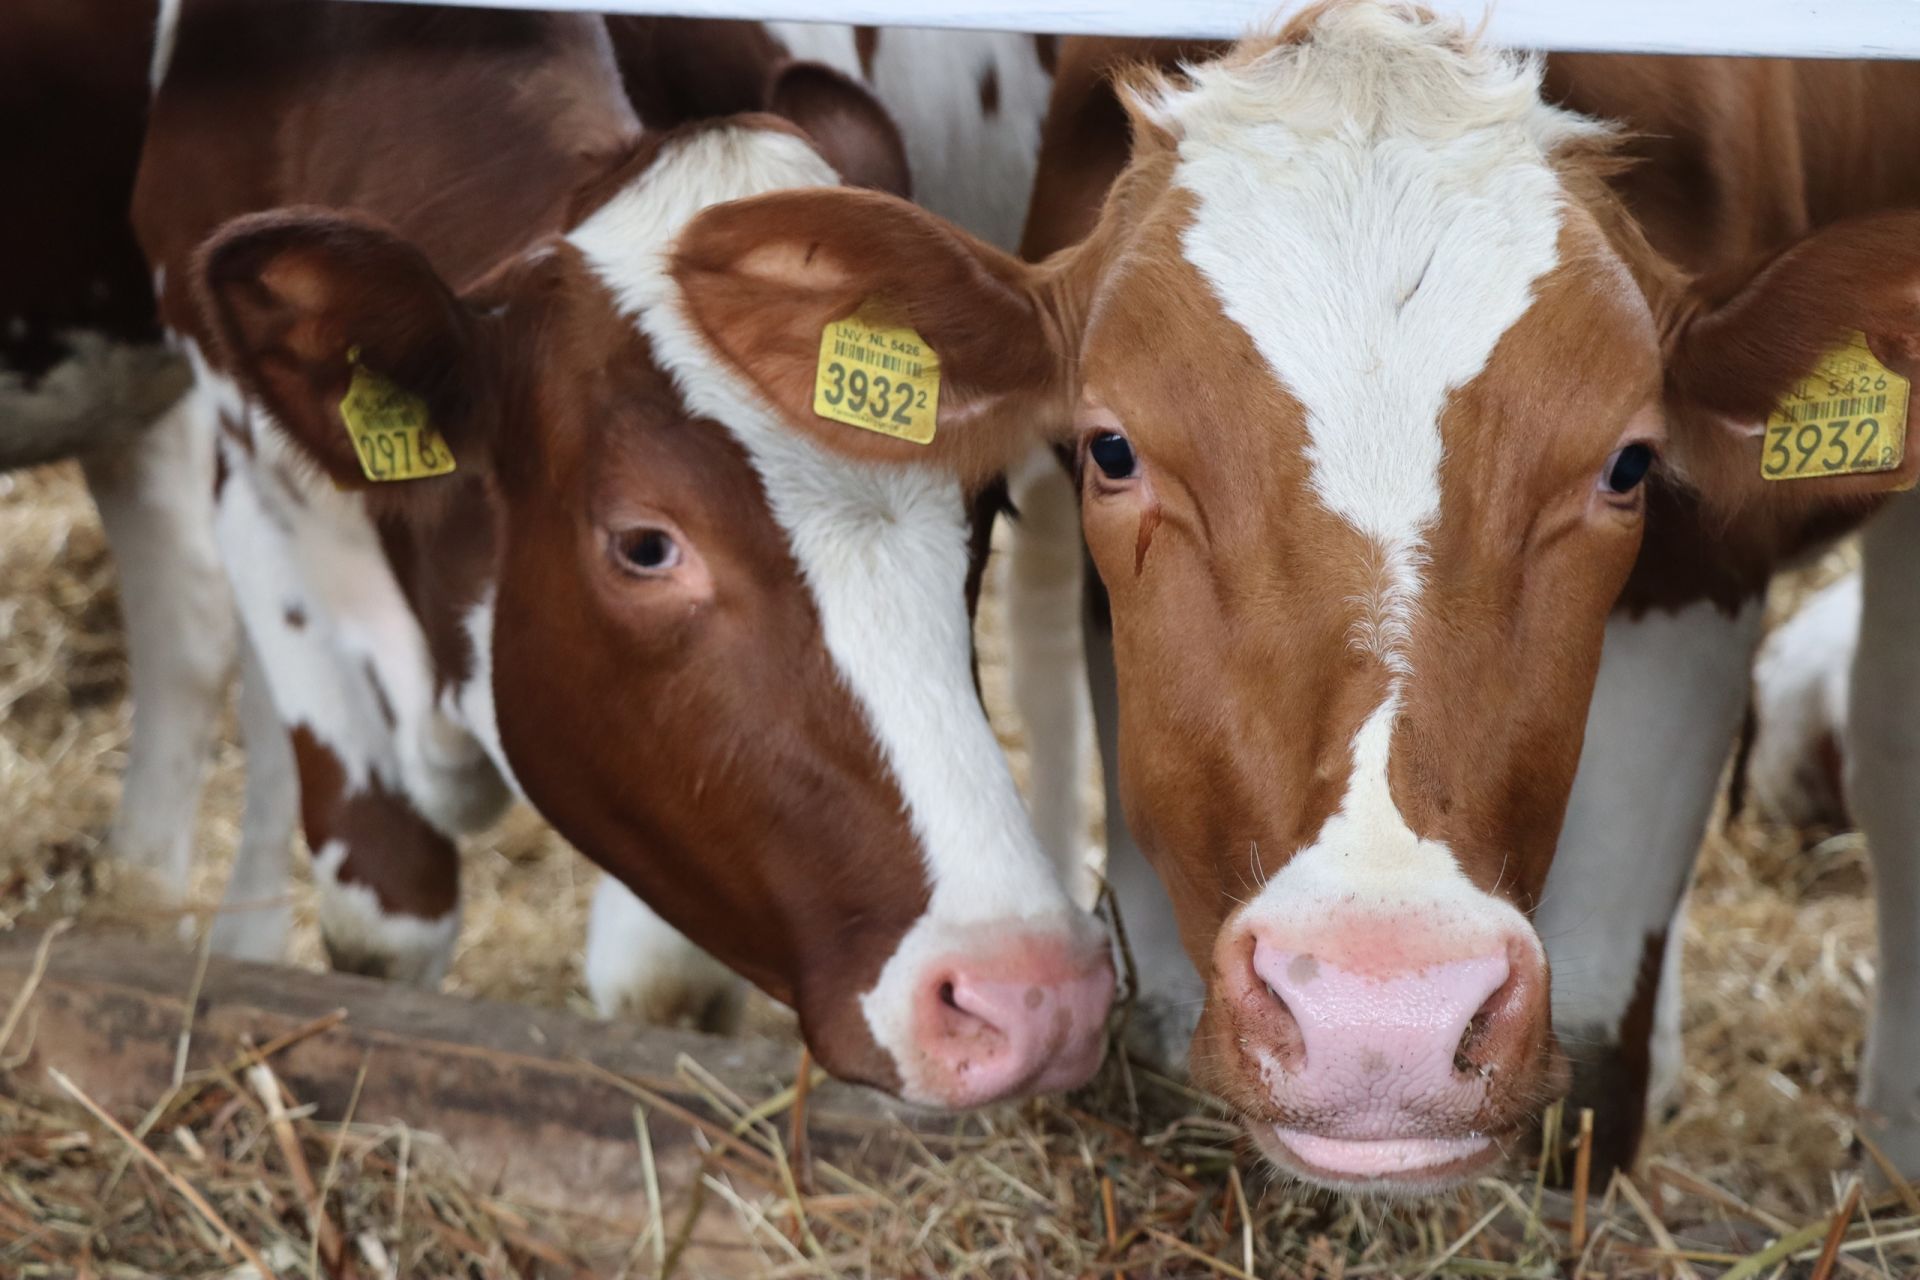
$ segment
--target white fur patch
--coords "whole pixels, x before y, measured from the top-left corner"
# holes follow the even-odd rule
[[[1358,639],[1394,669],[1420,586],[1426,531],[1438,516],[1444,444],[1439,421],[1449,395],[1482,372],[1498,340],[1532,304],[1534,282],[1556,265],[1562,189],[1547,160],[1554,144],[1594,127],[1540,103],[1538,63],[1495,51],[1461,52],[1448,41],[1454,29],[1389,9],[1355,5],[1328,10],[1306,46],[1283,46],[1246,65],[1195,67],[1192,88],[1170,92],[1147,105],[1180,142],[1175,182],[1196,198],[1182,248],[1283,385],[1305,407],[1312,486],[1324,505],[1380,547],[1379,583],[1365,606]]]
[[[742,980],[678,932],[613,876],[602,875],[592,901],[583,974],[595,1008],[605,1017],[633,1016],[654,1025],[691,1023],[706,1030],[719,1030],[739,1012]]]
[[[690,409],[724,423],[749,453],[816,604],[829,654],[860,707],[901,790],[933,884],[932,900],[863,1003],[876,1038],[902,1062],[910,1037],[912,986],[927,961],[953,950],[970,924],[1063,919],[1072,910],[1036,839],[974,690],[964,585],[969,561],[965,503],[956,480],[939,470],[858,463],[827,451],[786,426],[750,385],[711,351],[687,317],[666,269],[666,254],[683,225],[704,206],[779,188],[833,185],[833,175],[809,146],[786,134],[720,127],[695,134],[663,152],[649,170],[579,226],[569,237],[650,340],[655,356],[672,373]]]
[[[1654,612],[1637,619],[1619,613],[1609,620],[1580,758],[1555,859],[1535,919],[1552,961],[1554,1022],[1574,1043],[1615,1042],[1640,975],[1647,937],[1669,929],[1694,861],[1745,705],[1747,661],[1759,636],[1761,613],[1757,603],[1732,616],[1703,601],[1673,613]]]
[[[1820,739],[1829,736],[1845,757],[1851,672],[1858,642],[1862,610],[1862,575],[1855,571],[1817,592],[1803,607],[1767,637],[1753,666],[1753,696],[1757,730],[1748,763],[1749,796],[1758,813],[1798,825],[1839,808],[1844,797],[1834,794],[1819,760]]]
[[[428,987],[437,986],[448,972],[461,923],[458,907],[437,920],[389,913],[380,907],[376,893],[364,885],[341,882],[339,874],[348,852],[339,842],[327,842],[313,858],[313,875],[317,893],[319,926],[330,952],[346,967],[357,970],[370,967],[390,980]]]
[[[446,713],[464,725],[484,749],[499,775],[518,797],[524,799],[524,791],[514,776],[500,739],[492,680],[491,651],[495,612],[495,591],[490,585],[480,600],[466,614],[464,623],[472,656],[472,669],[467,680],[444,695],[451,701]]]
[[[234,655],[236,627],[230,593],[219,560],[208,498],[214,470],[214,430],[182,401],[155,423],[143,425],[128,438],[102,446],[84,457],[81,464],[114,556],[129,652],[134,712],[129,758],[110,840],[114,855],[158,872],[170,891],[185,893],[202,783],[214,749]],[[0,396],[0,423],[15,427]]]

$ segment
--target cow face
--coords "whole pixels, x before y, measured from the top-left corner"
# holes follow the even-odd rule
[[[1631,567],[1642,534],[1644,475],[1662,441],[1660,336],[1641,290],[1595,219],[1570,194],[1594,128],[1537,103],[1517,63],[1452,47],[1437,34],[1353,10],[1198,71],[1189,83],[1142,82],[1127,227],[1086,332],[1077,419],[1087,540],[1110,594],[1121,699],[1122,774],[1132,832],[1163,872],[1189,949],[1211,993],[1193,1048],[1196,1074],[1241,1108],[1262,1146],[1288,1169],[1337,1185],[1435,1186],[1493,1159],[1557,1085],[1543,951],[1527,920],[1550,861],[1598,661],[1602,620]]]
[[[1565,1077],[1551,1038],[1545,960],[1527,916],[1542,888],[1575,767],[1607,615],[1641,544],[1648,469],[1666,453],[1669,483],[1696,486],[1707,509],[1771,531],[1857,498],[1844,480],[1761,497],[1758,420],[1850,323],[1897,364],[1914,347],[1912,218],[1817,237],[1721,305],[1657,260],[1607,190],[1606,130],[1541,102],[1537,64],[1477,47],[1455,27],[1402,9],[1331,5],[1178,81],[1147,78],[1129,87],[1135,151],[1089,240],[1048,263],[1025,269],[894,204],[840,195],[790,194],[709,211],[688,234],[682,262],[695,315],[793,421],[860,455],[905,448],[811,419],[798,343],[826,315],[874,293],[900,300],[972,393],[932,447],[961,470],[1008,451],[1006,406],[1024,401],[1025,422],[1079,448],[1085,535],[1110,597],[1120,696],[1123,800],[1132,830],[1161,872],[1210,995],[1191,1058],[1196,1077],[1234,1102],[1277,1165],[1325,1185],[1407,1191],[1445,1186],[1493,1162]],[[1858,286],[1823,295],[1820,272]],[[1864,254],[1901,269],[1871,275]]]
[[[645,146],[583,196],[575,225],[460,297],[444,286],[418,252],[382,230],[329,213],[275,213],[230,224],[203,255],[205,304],[229,360],[283,429],[341,485],[368,488],[338,408],[357,376],[376,375],[416,398],[460,464],[456,475],[374,487],[368,498],[420,521],[451,518],[450,485],[482,485],[494,561],[468,617],[503,760],[525,795],[572,843],[625,881],[692,939],[799,1011],[810,1045],[828,1069],[932,1105],[962,1105],[1080,1082],[1098,1062],[1112,977],[1102,937],[1066,899],[1033,836],[971,682],[966,491],[947,469],[849,461],[791,431],[696,333],[668,256],[687,220],[706,204],[775,187],[831,184],[833,174],[801,137],[769,121],[694,129]]]

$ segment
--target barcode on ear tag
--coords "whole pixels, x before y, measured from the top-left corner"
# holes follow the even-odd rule
[[[338,407],[365,477],[376,482],[401,481],[443,475],[456,471],[456,461],[444,438],[431,424],[425,401],[360,363],[358,347],[347,353],[353,368],[349,389]]]
[[[1895,471],[1905,458],[1910,381],[1889,369],[1874,356],[1863,333],[1854,332],[1845,343],[1824,355],[1811,372],[1792,387],[1767,419],[1761,462],[1761,476],[1770,482]]]
[[[813,411],[820,417],[923,445],[932,442],[935,432],[940,382],[938,359],[920,335],[870,298],[855,314],[827,324],[822,331],[813,397]]]

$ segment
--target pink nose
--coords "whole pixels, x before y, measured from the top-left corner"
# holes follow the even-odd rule
[[[947,1107],[975,1106],[1002,1099],[1071,1088],[1085,1082],[1099,1065],[1104,1050],[1106,1018],[1113,991],[1113,972],[1104,944],[1089,948],[1064,947],[1056,942],[1022,938],[992,953],[959,957],[931,969],[932,979],[922,987],[915,1015],[916,1037],[930,1088]]]
[[[1536,946],[1505,938],[1474,954],[1450,957],[1427,950],[1416,967],[1381,969],[1358,956],[1318,955],[1295,938],[1291,947],[1255,938],[1247,1002],[1264,1007],[1257,1018],[1272,1098],[1289,1120],[1275,1134],[1302,1162],[1328,1175],[1366,1179],[1438,1168],[1485,1152],[1493,1141],[1480,1125],[1492,1099],[1508,1095],[1535,1066],[1546,1037],[1546,969]]]

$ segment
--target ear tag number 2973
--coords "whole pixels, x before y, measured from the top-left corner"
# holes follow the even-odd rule
[[[348,391],[338,406],[365,477],[376,482],[400,481],[443,475],[456,470],[456,462],[445,440],[431,424],[425,401],[360,363],[357,346],[347,353],[353,370]]]
[[[1864,335],[1856,331],[1843,345],[1825,354],[1808,375],[1795,384],[1767,418],[1761,462],[1761,477],[1772,482],[1898,470],[1905,456],[1910,381],[1887,368],[1871,353]]]
[[[822,331],[812,405],[817,416],[923,445],[934,438],[941,375],[934,351],[919,335],[870,299],[850,317],[828,323]]]

